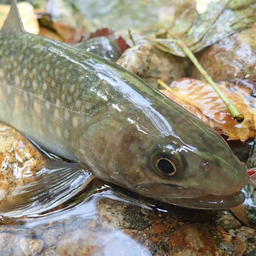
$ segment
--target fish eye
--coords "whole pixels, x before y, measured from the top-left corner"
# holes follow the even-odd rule
[[[160,158],[157,162],[156,168],[157,166],[158,170],[158,171],[165,175],[171,176],[175,174],[176,172],[176,167],[174,163],[170,160],[166,158]]]
[[[161,176],[170,177],[170,178],[176,176],[182,172],[183,168],[183,159],[179,152],[175,152],[175,150],[169,146],[163,145],[158,145],[157,147],[153,148],[153,149],[149,155],[148,163],[148,167],[153,170]]]

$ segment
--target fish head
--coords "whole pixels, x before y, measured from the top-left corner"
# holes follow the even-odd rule
[[[160,120],[156,122],[149,121],[148,116],[142,115],[134,110],[127,114],[113,116],[109,115],[97,120],[97,122],[84,130],[81,148],[83,148],[83,157],[89,157],[83,161],[89,164],[96,175],[106,181],[125,187],[142,195],[168,203],[192,208],[211,209],[227,208],[241,204],[244,200],[244,195],[240,191],[248,182],[248,175],[244,166],[233,153],[225,141],[210,127],[193,116],[183,119],[181,126],[172,125],[171,130],[164,130],[159,128]],[[184,133],[183,127],[189,128],[191,133]],[[160,116],[156,114],[155,120]]]
[[[116,164],[116,172],[111,173],[111,178],[118,184],[125,183],[125,186],[145,196],[150,197],[172,204],[194,208],[209,209],[227,208],[241,204],[244,200],[244,195],[241,190],[248,182],[248,176],[245,168],[218,134],[213,134],[210,145],[208,140],[206,145],[189,145],[180,140],[175,137],[169,136],[157,139],[153,137],[151,141],[152,145],[150,147],[148,142],[144,144],[143,136],[148,139],[149,134],[139,134],[133,131],[123,137],[116,152],[111,151],[115,156],[111,164]]]

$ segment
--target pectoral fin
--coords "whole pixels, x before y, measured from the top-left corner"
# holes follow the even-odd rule
[[[9,217],[18,217],[26,215],[32,215],[47,211],[65,202],[83,190],[95,177],[83,167],[85,167],[78,163],[68,163],[64,162],[50,161],[38,174],[35,178],[37,179],[30,183],[16,188],[0,202],[0,214]]]

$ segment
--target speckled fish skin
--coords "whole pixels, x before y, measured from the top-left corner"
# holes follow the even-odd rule
[[[242,203],[244,196],[239,192],[248,182],[248,176],[244,167],[217,133],[200,120],[170,100],[137,77],[124,69],[95,55],[83,52],[69,45],[7,27],[0,31],[0,120],[14,127],[43,147],[58,155],[74,160],[82,161],[98,177],[106,181],[114,183],[146,196],[170,203],[193,208],[225,208]],[[167,164],[167,167],[174,170],[173,174],[161,173],[162,168],[159,163]]]

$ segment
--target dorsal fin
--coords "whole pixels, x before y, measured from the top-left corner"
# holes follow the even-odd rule
[[[2,30],[6,30],[10,31],[10,30],[16,33],[21,33],[25,32],[24,28],[23,27],[19,12],[17,5],[17,1],[16,0],[12,0],[11,8],[8,15],[2,28]]]

